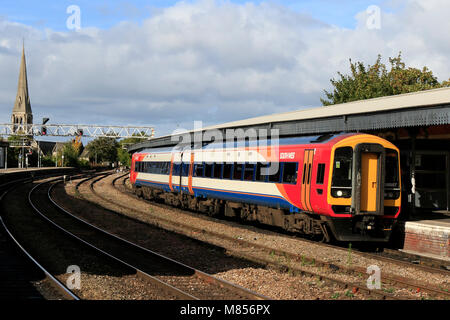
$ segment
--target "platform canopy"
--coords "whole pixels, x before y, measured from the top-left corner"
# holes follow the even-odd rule
[[[353,102],[320,107],[264,116],[212,126],[189,132],[194,142],[193,134],[200,131],[221,130],[224,137],[226,129],[278,129],[280,137],[303,135],[326,134],[340,132],[351,132],[439,125],[450,125],[450,87],[430,90]],[[179,142],[178,134],[159,137],[131,146],[128,150],[134,152],[148,148],[174,146]]]

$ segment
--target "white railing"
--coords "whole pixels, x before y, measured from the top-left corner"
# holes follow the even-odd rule
[[[149,139],[154,137],[154,127],[134,126],[113,126],[91,125],[80,125],[58,124],[0,124],[0,136],[8,136],[12,135],[21,136],[79,136],[96,138],[99,137],[124,138],[136,138]],[[42,132],[45,128],[46,133]]]

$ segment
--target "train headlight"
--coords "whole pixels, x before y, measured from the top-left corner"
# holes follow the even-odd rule
[[[332,189],[332,196],[335,198],[350,198],[351,196],[351,189]]]

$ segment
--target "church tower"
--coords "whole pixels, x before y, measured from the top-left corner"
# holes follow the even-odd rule
[[[25,55],[23,46],[19,77],[18,85],[18,89],[14,106],[11,120],[13,125],[13,133],[15,133],[19,130],[26,131],[27,125],[32,124],[33,122],[33,118],[28,89],[27,75]]]

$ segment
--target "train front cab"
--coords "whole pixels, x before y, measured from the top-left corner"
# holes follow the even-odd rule
[[[330,170],[328,197],[328,202],[330,209],[329,225],[336,239],[340,241],[361,241],[384,242],[389,241],[395,219],[400,212],[401,195],[400,188],[401,184],[400,177],[399,150],[390,143],[375,136],[365,135],[345,139],[333,147],[331,157],[332,170]]]

